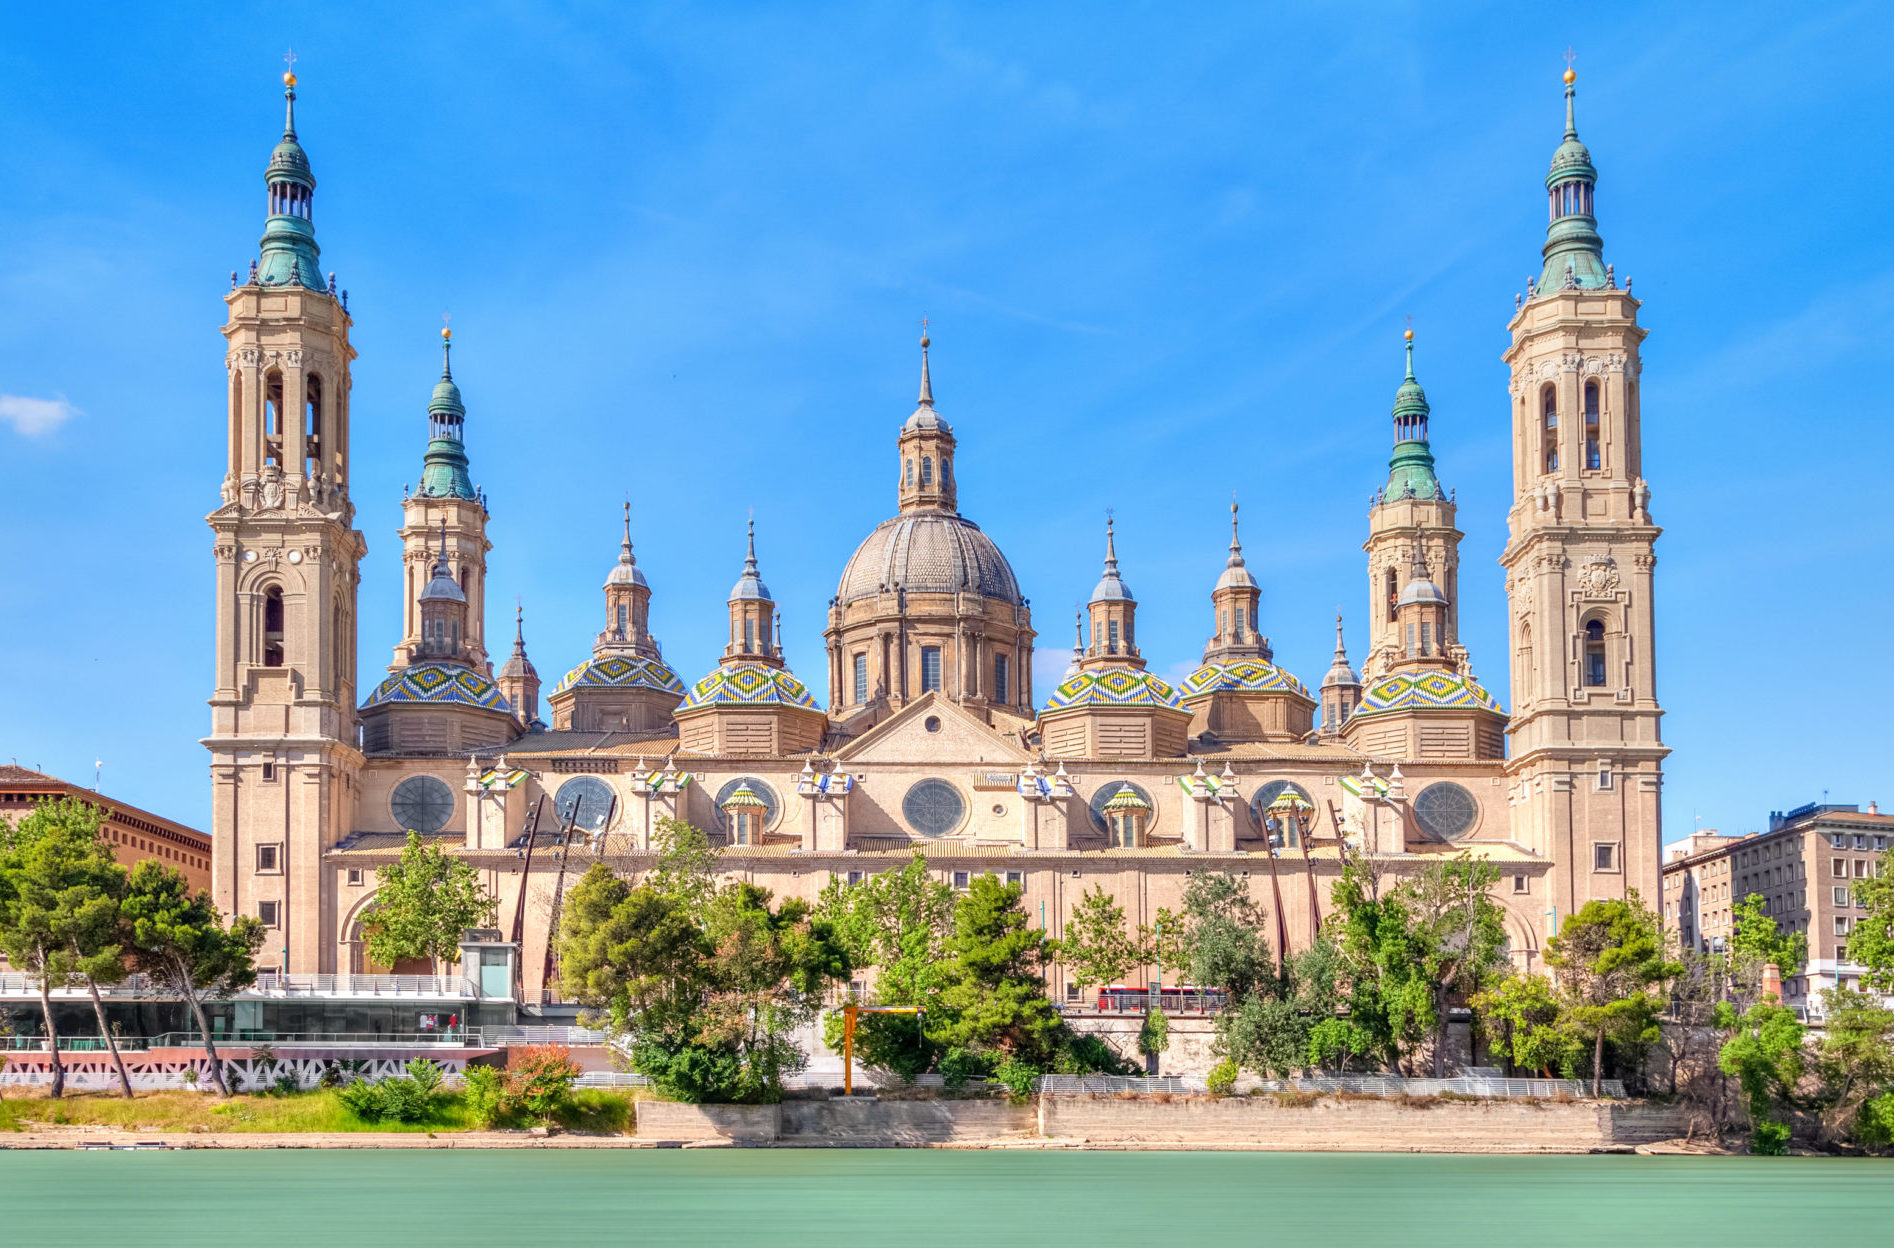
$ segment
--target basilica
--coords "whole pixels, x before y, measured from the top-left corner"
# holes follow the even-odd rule
[[[226,295],[227,468],[213,513],[217,622],[210,736],[214,897],[226,912],[258,915],[273,932],[262,960],[298,974],[375,971],[361,946],[361,919],[375,905],[376,873],[415,831],[477,868],[499,901],[498,939],[519,1001],[559,998],[550,945],[564,893],[594,861],[629,874],[649,867],[661,820],[682,818],[711,834],[728,874],[804,898],[925,854],[929,869],[957,888],[984,871],[1021,884],[1028,913],[1055,937],[1081,894],[1103,886],[1137,924],[1178,903],[1189,872],[1216,869],[1245,878],[1287,948],[1311,939],[1345,860],[1365,857],[1394,873],[1468,853],[1496,866],[1514,960],[1535,969],[1557,920],[1594,898],[1659,893],[1661,760],[1652,605],[1655,528],[1641,467],[1639,303],[1606,262],[1594,212],[1595,166],[1576,129],[1568,70],[1563,133],[1550,164],[1543,269],[1508,322],[1513,482],[1505,550],[1508,654],[1472,656],[1460,642],[1457,498],[1438,478],[1410,332],[1404,377],[1394,378],[1389,469],[1367,517],[1367,614],[1351,661],[1337,620],[1334,662],[1313,686],[1275,664],[1234,505],[1226,564],[1206,592],[1202,662],[1176,687],[1151,672],[1138,640],[1137,567],[1120,567],[1111,530],[1069,666],[1055,689],[1033,688],[1033,612],[1004,552],[958,505],[958,484],[992,449],[961,445],[936,400],[923,336],[917,402],[891,435],[892,511],[840,565],[824,628],[826,671],[792,673],[754,539],[727,595],[728,635],[713,671],[676,672],[648,625],[653,587],[637,560],[629,514],[615,560],[604,546],[597,635],[536,641],[563,656],[548,686],[529,657],[518,617],[489,639],[487,560],[507,505],[473,488],[464,433],[468,415],[444,329],[441,375],[428,398],[422,468],[398,533],[404,623],[385,668],[360,674],[356,618],[365,536],[353,527],[350,366],[356,354],[345,296],[321,272],[312,211],[317,180],[295,129],[295,76],[286,74],[286,128],[266,167],[268,211],[258,257]],[[1476,662],[1509,675],[1510,710],[1475,677]]]

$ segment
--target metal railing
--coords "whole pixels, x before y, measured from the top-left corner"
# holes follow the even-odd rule
[[[1497,1099],[1590,1099],[1590,1084],[1588,1080],[1513,1078],[1490,1076],[1465,1076],[1437,1079],[1379,1075],[1312,1076],[1288,1080],[1244,1080],[1233,1089],[1237,1092],[1264,1092],[1343,1094],[1386,1097],[1455,1095]],[[1206,1081],[1199,1076],[1140,1077],[1047,1075],[1036,1080],[1035,1088],[1042,1093],[1103,1095],[1172,1093],[1186,1094],[1207,1092]],[[1599,1095],[1606,1099],[1621,1099],[1626,1095],[1621,1080],[1602,1080]]]
[[[533,1045],[548,1044],[571,1045],[604,1045],[612,1038],[610,1031],[572,1026],[539,1025],[535,1026],[493,1026],[480,1029],[487,1045]]]
[[[477,999],[483,996],[475,979],[452,973],[430,975],[308,974],[261,971],[254,985],[234,995],[238,998],[280,997],[403,997]],[[177,994],[154,984],[143,974],[135,974],[116,984],[100,985],[100,995],[113,998],[158,996],[176,999]],[[18,972],[0,973],[0,996],[38,996],[39,986],[35,979]],[[75,985],[53,984],[50,995],[59,998],[89,998],[89,989],[82,983]]]

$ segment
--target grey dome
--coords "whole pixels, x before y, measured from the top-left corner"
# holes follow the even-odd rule
[[[899,515],[881,523],[858,547],[842,573],[837,593],[841,603],[856,601],[898,587],[910,593],[951,593],[965,591],[1016,604],[1021,601],[1017,580],[1008,562],[993,541],[976,524],[954,513],[922,511]]]
[[[1214,589],[1237,588],[1260,588],[1259,583],[1246,567],[1239,562],[1226,567],[1219,577],[1215,585]]]
[[[933,431],[951,434],[951,426],[936,413],[930,400],[922,403],[903,425],[901,432]]]
[[[1401,593],[1397,602],[1397,607],[1418,603],[1427,604],[1447,604],[1447,598],[1422,569],[1422,574],[1409,581]]]

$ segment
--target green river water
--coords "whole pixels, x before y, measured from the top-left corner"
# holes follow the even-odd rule
[[[1034,1244],[1073,1248],[1137,1244],[1517,1248],[1711,1245],[1858,1246],[1894,1243],[1894,1167],[1862,1160],[1597,1156],[1425,1156],[1389,1154],[968,1152],[909,1150],[472,1151],[299,1151],[49,1152],[0,1154],[0,1236],[14,1244],[270,1245],[757,1245],[761,1248]]]

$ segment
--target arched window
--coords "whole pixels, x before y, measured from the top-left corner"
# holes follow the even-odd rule
[[[943,457],[940,462],[940,476],[941,484],[943,488],[947,487],[951,482],[951,459]]]
[[[993,697],[996,702],[1004,704],[1010,701],[1010,660],[1007,654],[996,654],[994,661],[994,674]]]
[[[280,588],[273,586],[265,591],[263,607],[263,665],[267,667],[282,667],[285,660],[285,617],[283,597]]]
[[[1585,467],[1594,470],[1601,468],[1600,431],[1600,404],[1599,383],[1594,380],[1586,383],[1584,396],[1585,436],[1586,456]]]
[[[266,376],[264,399],[264,463],[281,465],[283,425],[282,413],[283,381],[280,372],[271,372]]]
[[[321,434],[322,382],[319,375],[312,374],[306,379],[304,415],[305,458],[309,465],[308,471],[312,474],[322,471],[322,443]]]
[[[756,647],[756,622],[753,617],[746,617],[744,621],[744,630],[743,643],[745,651],[754,651]]]
[[[920,484],[922,488],[929,488],[933,483],[933,459],[929,456],[924,456],[921,461]]]
[[[905,467],[904,472],[904,482],[906,486],[911,487],[914,483],[914,463],[912,459],[906,459],[904,462]]]
[[[1604,623],[1594,619],[1585,624],[1584,684],[1593,687],[1603,687],[1606,683],[1606,671]]]
[[[628,634],[629,612],[629,603],[621,602],[616,605],[616,631],[621,636]]]
[[[1108,843],[1109,847],[1136,848],[1142,845],[1147,815],[1143,812],[1131,810],[1110,811],[1108,822]]]
[[[1119,654],[1120,646],[1120,622],[1114,619],[1108,622],[1108,639],[1107,652],[1111,654]]]
[[[1386,617],[1387,621],[1392,622],[1396,620],[1399,594],[1398,575],[1396,569],[1391,567],[1386,570],[1385,577],[1385,589]]]
[[[1542,406],[1543,422],[1541,443],[1543,471],[1547,473],[1556,472],[1559,466],[1558,457],[1558,418],[1555,387],[1549,384],[1542,390]]]

